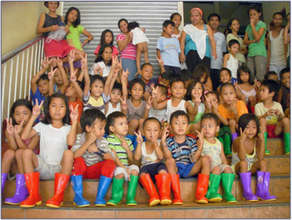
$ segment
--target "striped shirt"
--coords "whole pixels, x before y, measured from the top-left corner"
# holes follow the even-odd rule
[[[121,57],[122,58],[134,60],[136,60],[136,46],[131,43],[130,43],[123,49],[125,50],[120,51]],[[124,40],[126,37],[126,35],[122,33],[118,35],[117,36],[116,41],[118,42],[120,40]]]
[[[119,159],[123,165],[128,166],[129,162],[128,161],[128,156],[126,150],[122,147],[120,139],[113,134],[111,135],[110,135],[106,138],[108,142],[110,148],[115,151]],[[130,139],[125,137],[125,139],[128,145],[130,150],[133,151],[134,149],[132,142]]]
[[[174,158],[177,163],[192,163],[191,159],[191,154],[196,151],[198,150],[196,139],[193,138],[189,136],[186,136],[186,140],[182,143],[178,144],[180,143],[175,142],[174,137],[170,137],[166,140],[169,151],[172,153],[172,157]]]

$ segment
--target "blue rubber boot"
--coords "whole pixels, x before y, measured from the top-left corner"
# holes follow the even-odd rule
[[[100,176],[99,184],[98,189],[97,196],[96,194],[96,199],[94,203],[97,206],[106,206],[106,200],[105,202],[104,198],[107,192],[111,182],[112,178],[111,178],[104,176]]]
[[[78,207],[85,207],[90,205],[90,202],[83,198],[83,183],[82,181],[83,177],[82,175],[79,175],[75,176],[71,176],[71,181],[73,189],[75,193],[74,199],[73,203]]]

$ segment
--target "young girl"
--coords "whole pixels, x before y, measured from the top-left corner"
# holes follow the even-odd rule
[[[95,62],[92,67],[90,71],[90,75],[95,75],[97,74],[105,78],[109,75],[112,63],[112,55],[113,49],[112,51],[112,46],[108,45],[104,45],[104,46],[100,48],[99,52],[96,59],[95,58]]]
[[[63,66],[63,61],[60,59],[59,58],[55,59],[53,57],[53,63],[56,62],[56,67],[51,66],[51,70],[48,74],[49,82],[49,95],[51,95],[57,91],[63,94],[65,93],[65,89],[67,88],[69,84],[68,77]]]
[[[94,53],[96,56],[97,59],[99,57],[97,56],[101,47],[103,47],[105,45],[110,45],[112,48],[112,52],[113,50],[112,55],[114,56],[118,56],[119,52],[117,48],[113,45],[114,37],[113,32],[111,30],[107,29],[103,31],[101,35],[100,42],[100,43],[95,50]]]
[[[266,161],[264,158],[264,153],[265,149],[264,144],[264,136],[262,132],[260,132],[260,125],[259,121],[255,115],[251,114],[244,114],[239,118],[238,125],[240,132],[240,137],[234,140],[232,148],[233,149],[232,156],[232,167],[235,173],[239,173],[241,182],[243,189],[243,195],[247,201],[258,201],[258,197],[262,200],[275,200],[277,197],[270,195],[269,190],[270,177],[270,173],[266,171],[267,167]],[[257,172],[257,180],[256,195],[252,194],[251,183],[251,174]]]
[[[228,47],[229,53],[224,55],[223,66],[223,67],[227,68],[231,71],[232,79],[232,83],[238,82],[237,81],[237,71],[239,64],[239,62],[237,58],[236,59],[236,54],[238,53],[240,45],[238,41],[236,40],[230,40],[228,44]]]
[[[172,37],[174,37],[178,39],[179,39],[181,34],[181,30],[179,30],[179,28],[181,24],[182,17],[179,13],[175,12],[176,13],[171,14],[170,19],[173,23],[174,21],[175,26],[174,27],[174,34],[173,32]]]
[[[145,63],[149,63],[148,52],[148,45],[149,41],[144,32],[139,26],[140,25],[136,22],[130,22],[128,25],[128,30],[132,33],[130,33],[132,36],[132,41],[133,45],[137,45],[136,63],[137,67],[137,71],[140,75],[141,71],[141,54],[144,53],[144,61]]]
[[[162,205],[167,205],[171,204],[170,194],[171,180],[166,168],[165,164],[161,161],[163,158],[163,153],[160,147],[160,142],[158,139],[161,133],[161,123],[155,118],[147,118],[143,124],[143,133],[147,141],[143,142],[143,138],[140,131],[137,135],[138,144],[134,156],[135,160],[139,161],[141,158],[141,163],[140,178],[139,180],[143,187],[147,192],[149,196],[149,206],[154,206],[160,203]],[[157,185],[160,197],[159,197],[154,184],[155,180],[156,180]]]
[[[67,98],[63,95],[59,93],[56,93],[46,99],[45,104],[45,119],[34,126],[33,123],[40,113],[41,106],[43,105],[43,102],[34,106],[32,114],[23,131],[21,137],[24,139],[30,138],[36,135],[40,137],[40,155],[35,155],[31,149],[25,149],[22,154],[26,183],[29,193],[29,197],[20,204],[21,207],[33,207],[42,203],[39,191],[39,179],[55,179],[55,194],[51,199],[47,201],[46,205],[50,207],[58,208],[62,205],[64,192],[69,181],[70,176],[73,163],[73,155],[72,151],[68,150],[68,145],[71,146],[75,143],[78,114],[77,108],[73,109],[70,116]],[[72,126],[70,126],[70,117],[72,122]]]
[[[120,83],[116,82],[115,82],[110,95],[110,100],[107,104],[106,102],[105,111],[105,115],[107,116],[113,112],[117,111],[121,111],[121,105],[122,89],[122,85]]]
[[[2,175],[1,179],[2,181],[2,185],[1,192],[3,197],[4,187],[6,180],[9,175],[15,160],[16,160],[17,165],[16,184],[16,188],[14,196],[10,198],[6,198],[5,201],[6,204],[17,205],[24,200],[28,196],[28,192],[26,187],[25,182],[23,162],[21,155],[24,149],[35,149],[38,143],[39,139],[37,135],[34,136],[28,139],[21,139],[21,135],[23,128],[28,122],[32,112],[32,103],[25,99],[20,99],[14,102],[10,110],[10,119],[6,118],[6,124],[5,137],[8,143],[8,149],[4,153],[2,160]]]
[[[213,89],[212,81],[210,75],[208,66],[204,64],[198,64],[195,68],[191,75],[192,75],[192,77],[195,81],[199,81],[203,85],[204,89],[205,92],[212,91]]]

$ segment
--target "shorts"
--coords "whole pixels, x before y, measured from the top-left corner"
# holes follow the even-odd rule
[[[74,48],[69,45],[66,40],[62,40],[58,41],[54,40],[49,40],[45,39],[44,44],[44,49],[45,57],[60,57],[62,58],[68,55],[71,50],[74,49]]]
[[[124,174],[124,177],[127,182],[129,180],[129,176],[125,168],[121,167],[117,167],[114,172],[114,176],[116,176],[120,174]],[[139,172],[139,167],[137,165],[131,164],[133,165],[127,166],[125,167],[129,168],[130,172],[133,170],[137,170],[135,171]]]
[[[212,170],[216,167],[218,166],[219,168],[219,172],[222,173],[223,173],[225,168],[230,167],[231,166],[224,164],[214,165],[214,167],[212,163],[211,171]]]
[[[268,134],[268,138],[279,138],[280,136],[279,134],[278,137],[275,133],[276,124],[269,124],[271,125],[267,125],[266,128]]]
[[[55,173],[57,173],[61,171],[61,164],[55,165],[49,164],[45,161],[38,155],[36,155],[38,159],[38,166],[39,167],[35,168],[35,171],[40,173],[40,179],[44,180],[48,180],[56,178],[55,177]]]
[[[140,174],[143,173],[149,173],[149,174],[151,177],[153,182],[155,182],[155,175],[156,175],[162,170],[168,171],[167,170],[166,165],[162,162],[156,162],[158,163],[154,163],[142,166],[141,171],[140,169]]]
[[[178,173],[181,178],[185,178],[188,177],[189,174],[195,164],[196,163],[183,164],[185,163],[176,163],[176,165],[178,169]]]

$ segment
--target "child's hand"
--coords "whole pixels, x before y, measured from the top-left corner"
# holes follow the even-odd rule
[[[120,100],[121,104],[121,108],[122,110],[126,110],[127,108],[127,102],[126,98],[122,98],[121,96]]]
[[[119,139],[121,140],[121,145],[125,150],[129,150],[129,148],[128,144],[124,138]]]
[[[61,60],[58,56],[57,61],[58,68],[59,67],[63,67],[63,63],[62,58]]]
[[[48,57],[44,58],[44,59],[42,63],[42,65],[43,69],[47,69],[46,70],[49,68],[50,64],[49,58]]]
[[[162,133],[161,140],[163,144],[166,144],[166,140],[169,135],[170,131],[169,130],[169,125],[167,124],[168,125],[164,126]]]
[[[73,62],[75,59],[75,50],[73,49],[69,52],[68,56],[68,60],[69,62]]]
[[[98,65],[94,68],[94,73],[97,75],[99,75],[103,76],[103,72],[102,68]]]
[[[77,104],[74,108],[71,104],[70,109],[70,118],[72,123],[77,121],[78,119],[79,113],[78,115],[78,110],[79,104]]]
[[[129,72],[127,68],[125,72],[123,69],[121,76],[121,81],[127,82],[128,80],[128,78]]]
[[[6,130],[8,134],[12,136],[13,134],[14,136],[14,129],[12,121],[12,118],[8,119],[9,118],[6,118],[6,122],[7,126],[6,124]]]
[[[194,101],[196,104],[200,104],[201,102],[201,97],[199,96],[195,96]]]
[[[55,31],[59,29],[59,26],[57,25],[52,25],[51,27],[50,25],[50,30],[51,32]]]
[[[78,70],[79,69],[75,69],[70,75],[70,81],[72,82],[76,82],[77,80],[77,75],[76,77]]]
[[[89,144],[95,144],[97,138],[94,131],[90,131],[92,132],[89,132],[87,137],[88,139],[87,140]]]
[[[87,58],[87,54],[85,53],[84,57],[81,58],[81,67],[82,71],[86,70],[87,66],[87,61],[88,63]]]
[[[158,91],[159,87],[157,86],[158,87],[154,87],[154,85],[150,86],[152,87],[152,98],[155,99],[156,99],[158,95]]]
[[[54,70],[50,69],[52,70],[49,72],[48,71],[48,76],[49,80],[53,80],[55,74],[57,70],[57,68]]]
[[[256,22],[257,21],[253,18],[250,18],[250,24],[253,26],[255,26]]]
[[[185,59],[185,55],[182,53],[180,53],[179,58],[180,63],[184,63],[186,58]]]
[[[264,141],[264,132],[260,131],[257,136],[258,136],[258,138],[262,144]]]
[[[18,125],[15,125],[14,128],[14,133],[19,135],[23,129],[24,121],[25,120],[21,121],[22,122]]]
[[[33,107],[32,115],[36,117],[38,117],[40,115],[42,106],[43,106],[44,102],[45,101],[41,101],[40,105],[38,102],[38,99],[35,99],[35,103],[36,103]]]
[[[198,150],[200,150],[200,152],[203,148],[204,140],[204,136],[203,129],[201,132],[197,130],[195,130],[196,133],[198,138],[197,142]]]
[[[152,106],[152,98],[151,94],[148,98],[147,102],[146,103],[146,109],[150,110]]]
[[[92,144],[88,147],[87,151],[88,149],[88,152],[98,152],[98,150],[96,144]],[[95,142],[94,140],[93,142]]]
[[[136,133],[136,132],[133,133],[137,136],[137,140],[138,144],[142,144],[143,142],[143,138],[141,133],[140,130]]]
[[[246,128],[243,132],[241,127],[240,129],[240,142],[243,143],[246,141],[247,137],[246,132]]]
[[[164,66],[164,63],[162,59],[161,58],[159,59],[156,55],[156,58],[158,62],[159,66]]]

